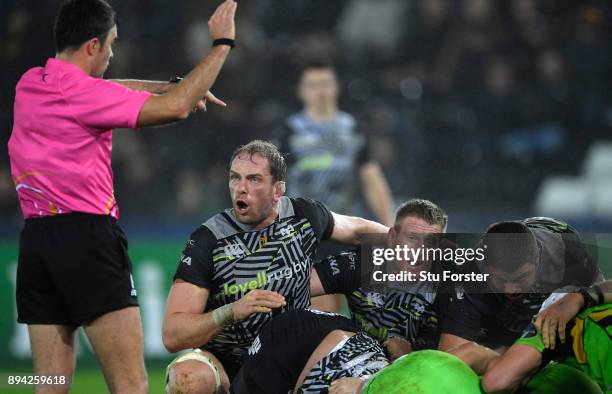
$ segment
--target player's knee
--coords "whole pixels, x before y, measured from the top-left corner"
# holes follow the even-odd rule
[[[167,388],[167,393],[173,394],[202,393],[215,393],[217,388],[215,374],[211,367],[201,362],[193,360],[187,360],[174,364],[169,371],[169,378]]]

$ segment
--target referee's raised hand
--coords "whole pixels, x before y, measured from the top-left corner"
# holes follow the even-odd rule
[[[235,23],[234,18],[237,7],[237,3],[232,0],[226,0],[221,4],[219,5],[208,21],[209,30],[209,34],[212,40],[221,39],[235,39]]]
[[[267,290],[255,289],[252,290],[239,300],[233,303],[233,312],[234,320],[237,321],[245,319],[255,313],[269,313],[274,309],[286,305],[285,298],[281,295],[279,293]]]

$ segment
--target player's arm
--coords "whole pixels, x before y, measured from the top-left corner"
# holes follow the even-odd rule
[[[177,278],[171,287],[167,302],[163,325],[162,337],[164,345],[169,352],[174,352],[185,349],[198,347],[206,343],[223,328],[215,322],[211,313],[202,313],[206,305],[209,294],[209,290],[181,280]]]
[[[393,225],[393,203],[390,189],[385,177],[379,164],[374,161],[369,161],[360,166],[359,172],[365,197],[370,208],[376,215],[381,222],[389,226]]]
[[[158,81],[153,81],[129,79],[113,79],[112,81],[128,88],[132,90],[143,91],[159,95],[168,93],[176,87],[178,86],[177,83]],[[208,91],[205,95],[203,99],[199,100],[195,108],[206,112],[206,103],[209,102],[222,107],[226,107],[227,104],[215,96],[212,92]]]
[[[311,297],[327,294],[343,294],[348,296],[360,286],[361,260],[361,254],[359,249],[342,252],[336,255],[331,255],[324,258],[315,264],[311,272]]]
[[[391,336],[385,340],[382,344],[388,356],[390,361],[392,362],[404,355],[412,352],[412,343],[404,337],[398,336]]]
[[[478,375],[482,375],[494,366],[494,364],[500,359],[501,355],[493,350],[473,342],[467,342],[449,351],[449,353],[458,357],[471,367]]]
[[[167,93],[177,86],[177,84],[168,82],[160,81],[139,80],[135,79],[111,79],[111,81],[119,84],[128,88],[132,90],[143,91],[155,94],[163,94]]]
[[[509,348],[504,355],[493,360],[487,371],[481,379],[481,388],[487,393],[510,393],[514,391],[526,377],[530,376],[540,365],[542,361],[542,354],[537,350],[530,346],[519,344],[515,344]]]
[[[441,333],[438,348],[439,350],[448,352],[452,352],[452,350],[470,342],[469,340],[459,336],[453,334],[447,333]]]
[[[364,235],[382,234],[387,234],[389,229],[388,227],[379,223],[358,217],[343,215],[332,212],[334,226],[331,235],[330,239],[341,243],[353,245],[360,245]]]
[[[245,319],[255,313],[266,313],[271,312],[273,308],[277,308],[286,304],[283,296],[275,292],[257,289],[251,291],[234,303],[224,305],[210,312],[202,313],[205,308],[209,294],[209,290],[181,280],[177,279],[172,286],[168,298],[162,333],[164,346],[171,352],[202,346],[207,343],[227,325]]]
[[[321,296],[326,294],[325,291],[318,274],[316,270],[312,268],[311,272],[310,283],[310,293],[311,297]]]
[[[181,120],[186,119],[202,98],[207,97],[209,90],[219,73],[231,48],[226,45],[219,45],[213,47],[207,56],[173,89],[165,94],[150,97],[145,103],[140,111],[138,118],[138,127],[161,125]],[[234,17],[237,5],[234,0],[225,0],[216,10],[208,22],[212,40],[222,38],[234,39],[235,35]]]

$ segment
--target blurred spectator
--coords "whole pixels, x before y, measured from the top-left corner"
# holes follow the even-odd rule
[[[524,216],[543,177],[557,173],[578,171],[587,145],[596,138],[609,138],[612,121],[612,60],[611,4],[605,1],[563,2],[551,0],[422,0],[406,1],[332,0],[260,0],[240,3],[238,18],[238,45],[212,91],[229,103],[227,112],[211,108],[206,116],[156,131],[145,141],[136,133],[118,132],[115,148],[116,189],[123,202],[122,217],[127,220],[151,219],[150,211],[161,219],[190,218],[225,207],[228,150],[255,137],[263,137],[299,104],[295,96],[296,68],[321,58],[333,60],[343,78],[341,107],[355,116],[362,127],[377,134],[370,144],[371,156],[380,163],[398,196],[424,195],[458,212],[468,211],[476,204],[484,210],[518,210],[516,216]],[[115,51],[124,54],[111,63],[108,77],[139,75],[152,79],[165,79],[182,74],[202,56],[210,42],[195,39],[206,26],[206,17],[215,5],[189,0],[177,4],[154,0],[143,7],[139,2],[115,2],[121,18],[121,36]],[[57,2],[8,0],[0,2],[0,73],[0,102],[0,123],[11,128],[14,87],[21,72],[41,62],[52,53],[52,16]],[[0,175],[0,215],[11,219],[18,210],[11,179]],[[0,140],[5,146],[10,133],[4,132]]]

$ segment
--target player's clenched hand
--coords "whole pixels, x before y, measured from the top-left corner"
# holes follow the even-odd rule
[[[383,344],[391,362],[394,361],[398,358],[412,351],[412,346],[410,342],[403,338],[397,337],[391,337],[384,341]]]
[[[267,313],[272,311],[272,309],[286,305],[286,302],[283,296],[276,292],[267,290],[255,289],[248,292],[245,296],[233,303],[233,310],[234,320],[237,321],[245,319],[255,313]]]
[[[582,295],[578,293],[570,293],[552,304],[538,315],[534,324],[541,333],[545,347],[551,349],[555,348],[557,332],[562,343],[566,342],[566,334],[565,330],[568,322],[575,317],[582,307],[584,302]]]
[[[234,18],[237,6],[236,2],[232,0],[226,0],[221,4],[219,5],[211,17],[208,22],[210,36],[213,40],[222,38],[233,39],[235,38],[235,25]]]
[[[348,378],[343,378],[336,380],[332,382],[329,388],[329,394],[357,394],[361,388],[363,381],[359,378],[350,377]]]

